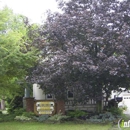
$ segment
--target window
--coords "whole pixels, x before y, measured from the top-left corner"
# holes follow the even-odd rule
[[[53,95],[51,94],[46,94],[46,99],[53,99]]]
[[[74,98],[73,91],[68,90],[67,93],[67,98],[69,99],[73,99]]]

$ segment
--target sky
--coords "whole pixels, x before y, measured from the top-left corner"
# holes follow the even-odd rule
[[[6,5],[13,10],[14,13],[23,14],[23,15],[28,17],[31,21],[33,23],[40,23],[43,21],[41,20],[45,20],[46,16],[45,13],[49,8],[52,12],[59,11],[57,2],[55,1],[57,0],[0,0],[0,6],[2,6]]]
[[[23,15],[28,17],[31,23],[42,23],[43,19],[45,21],[46,16],[45,14],[48,9],[50,9],[52,12],[59,11],[57,2],[55,1],[57,0],[0,0],[0,9],[3,6],[7,5],[8,7],[12,9],[14,13],[22,14]],[[68,1],[70,0],[66,0],[64,1]],[[120,0],[118,1],[122,1],[124,0]]]

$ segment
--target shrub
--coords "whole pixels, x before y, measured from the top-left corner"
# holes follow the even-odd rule
[[[33,119],[25,116],[16,116],[14,119],[18,121],[31,121]]]
[[[42,115],[38,117],[33,117],[33,119],[39,122],[41,122],[46,121],[49,117],[49,115]]]
[[[116,107],[112,107],[107,110],[112,113],[114,115],[120,115],[120,117],[123,113],[123,109],[121,108]]]
[[[58,122],[65,121],[71,117],[64,115],[60,113],[56,114],[55,115],[48,118],[48,120],[55,122]]]
[[[1,116],[2,112],[0,109],[0,114]]]
[[[18,116],[22,115],[25,111],[26,112],[27,111],[23,108],[18,108],[16,109],[15,109],[13,113]]]
[[[15,115],[13,114],[0,114],[0,122],[2,122],[13,121],[15,117]]]
[[[32,112],[27,112],[25,109],[21,108],[19,109],[15,109],[14,112],[15,116],[15,120],[24,121],[29,121],[34,119],[32,118],[36,115]]]
[[[22,108],[23,104],[23,97],[17,96],[12,99],[7,98],[6,100],[6,104],[7,112],[10,114],[14,113],[15,108],[16,109],[18,109]]]
[[[80,110],[77,110],[73,111],[68,111],[67,115],[73,118],[78,118],[84,116],[88,115],[87,114],[86,112]]]
[[[26,111],[22,113],[22,116],[24,116],[32,118],[34,115],[35,117],[35,113],[31,112],[26,112]]]
[[[85,120],[93,123],[100,123],[113,122],[117,119],[111,112],[107,112],[105,113],[100,113],[102,114],[92,116],[88,119]]]
[[[124,106],[120,109],[125,110],[127,110],[128,107],[126,106]]]

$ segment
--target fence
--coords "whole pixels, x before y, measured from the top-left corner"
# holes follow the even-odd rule
[[[81,110],[92,111],[92,112],[96,111],[97,107],[97,102],[93,99],[89,99],[89,100],[81,102],[77,102],[73,100],[69,100],[65,102],[65,110],[77,110],[75,109]],[[102,101],[102,109],[105,105],[106,107],[108,103],[105,99],[105,97]]]

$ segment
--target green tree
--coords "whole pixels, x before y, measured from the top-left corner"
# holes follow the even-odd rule
[[[4,93],[4,96],[8,95],[16,95],[19,91],[20,93],[22,88],[21,86],[20,88],[21,82],[23,87],[24,85],[26,76],[28,75],[28,72],[31,67],[33,67],[36,62],[37,58],[37,50],[30,44],[28,34],[28,26],[26,26],[25,19],[25,17],[23,16],[14,14],[11,10],[6,7],[0,10],[0,95],[3,95]]]

